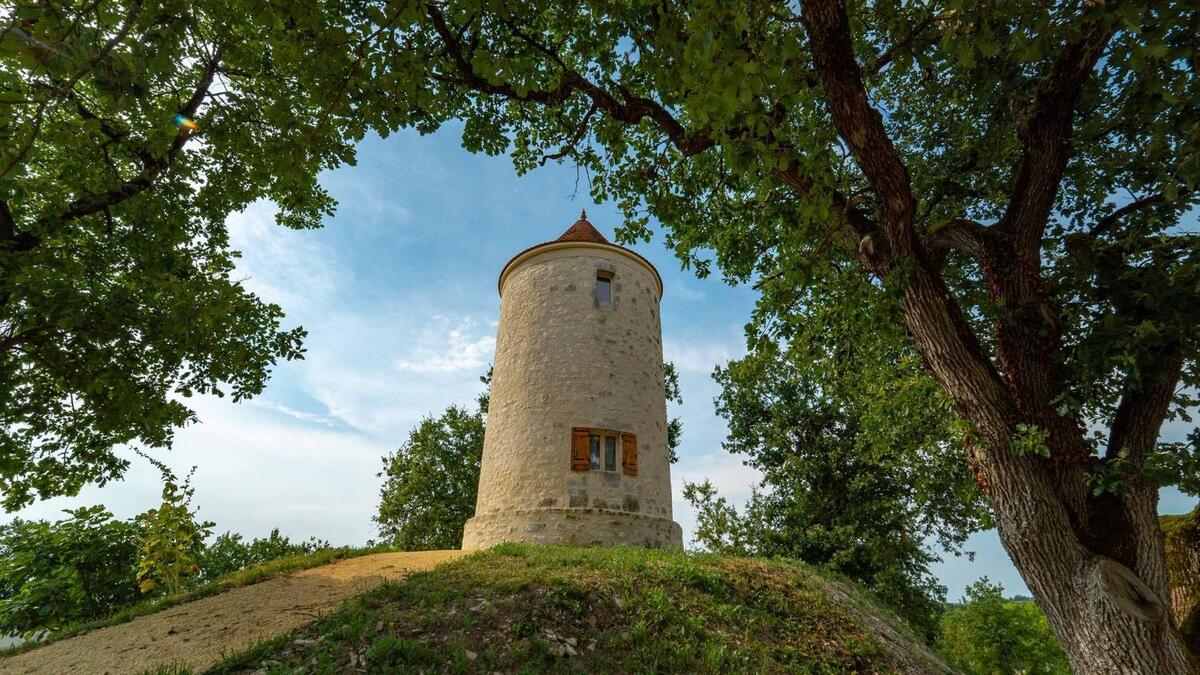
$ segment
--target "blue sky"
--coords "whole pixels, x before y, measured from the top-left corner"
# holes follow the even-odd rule
[[[377,504],[381,458],[399,445],[420,418],[454,404],[473,405],[492,355],[499,304],[495,280],[504,263],[517,251],[558,236],[586,208],[591,222],[610,239],[621,217],[613,206],[591,204],[585,178],[572,167],[550,165],[518,177],[507,158],[473,155],[460,148],[457,126],[426,137],[406,131],[384,139],[370,137],[359,144],[357,165],[328,173],[322,181],[341,204],[323,230],[296,232],[273,225],[271,204],[262,203],[230,218],[231,244],[244,253],[238,268],[248,287],[285,308],[287,326],[302,325],[309,331],[306,360],[281,364],[261,397],[240,404],[210,398],[193,401],[201,422],[178,432],[175,450],[155,453],[181,474],[196,464],[194,483],[201,516],[247,536],[265,536],[273,526],[292,538],[320,537],[336,544],[360,544],[376,534],[371,519]],[[718,389],[709,376],[714,366],[744,353],[743,329],[756,297],[751,288],[727,286],[717,278],[697,279],[658,240],[634,247],[658,267],[666,287],[661,309],[665,357],[679,368],[684,404],[669,411],[683,419],[684,431],[679,463],[673,467],[676,518],[689,542],[695,517],[678,495],[683,481],[708,478],[737,503],[745,499],[758,475],[721,449],[725,426],[712,407]],[[123,482],[86,490],[77,498],[48,500],[17,513],[21,517],[58,518],[62,508],[99,503],[126,518],[158,504],[159,476],[145,461],[126,451],[134,464]],[[1028,592],[992,532],[975,535],[968,546],[976,560],[951,557],[934,569],[955,600],[966,585],[984,574],[1003,583],[1009,593]],[[1183,512],[1195,503],[1175,491],[1163,497],[1163,512]],[[1187,427],[1171,424],[1165,435],[1182,439]]]

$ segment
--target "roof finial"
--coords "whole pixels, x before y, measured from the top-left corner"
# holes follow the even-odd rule
[[[580,221],[581,220],[586,220],[587,218],[585,209],[581,209]]]

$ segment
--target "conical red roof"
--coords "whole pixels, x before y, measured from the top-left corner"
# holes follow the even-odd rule
[[[659,298],[662,294],[662,283],[660,275],[651,263],[638,253],[627,248],[609,242],[587,219],[585,211],[582,211],[579,219],[573,224],[557,239],[532,246],[518,253],[509,260],[502,270],[498,283],[501,287],[501,293],[504,278],[509,268],[532,252],[546,247],[557,246],[574,243],[587,244],[598,244],[626,254],[641,262],[653,273],[658,284]]]
[[[556,241],[583,241],[608,244],[608,240],[587,220],[586,211],[581,211],[580,219],[568,228]]]

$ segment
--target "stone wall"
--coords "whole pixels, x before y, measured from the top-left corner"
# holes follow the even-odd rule
[[[473,518],[467,530],[470,541],[464,540],[463,549],[486,548],[500,543],[514,541],[547,545],[609,546],[618,545],[664,548],[679,548],[682,537],[680,526],[671,520],[602,509],[579,508],[575,509],[535,509],[514,511]]]
[[[640,259],[606,244],[550,245],[509,267],[504,277],[496,351],[475,518],[467,522],[463,548],[478,548],[509,540],[546,543],[682,545],[681,531],[672,520],[659,309],[660,289],[657,277]],[[638,476],[627,476],[619,471],[571,471],[571,428],[586,427],[636,434],[638,442]],[[612,274],[612,303],[600,303],[595,295],[597,272]]]

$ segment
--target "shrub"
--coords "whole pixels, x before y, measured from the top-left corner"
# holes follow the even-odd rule
[[[138,596],[136,581],[138,541],[141,533],[138,525],[117,519],[101,505],[66,511],[70,518],[53,522],[16,520],[0,527],[0,634],[19,633],[27,636],[76,622],[100,618],[134,602]]]
[[[214,523],[197,521],[190,503],[195,489],[190,484],[192,472],[181,483],[165,464],[144,455],[162,474],[164,482],[161,505],[138,516],[137,521],[143,530],[138,552],[139,559],[137,573],[138,586],[143,594],[162,589],[171,594],[178,592],[187,580],[199,576],[200,570],[198,563],[204,541]]]
[[[331,548],[330,542],[312,538],[306,541],[293,543],[288,537],[282,536],[276,527],[267,538],[255,538],[247,543],[239,533],[226,532],[216,537],[213,542],[204,548],[199,558],[200,577],[207,581],[250,566],[289,556],[309,554],[318,550]]]

